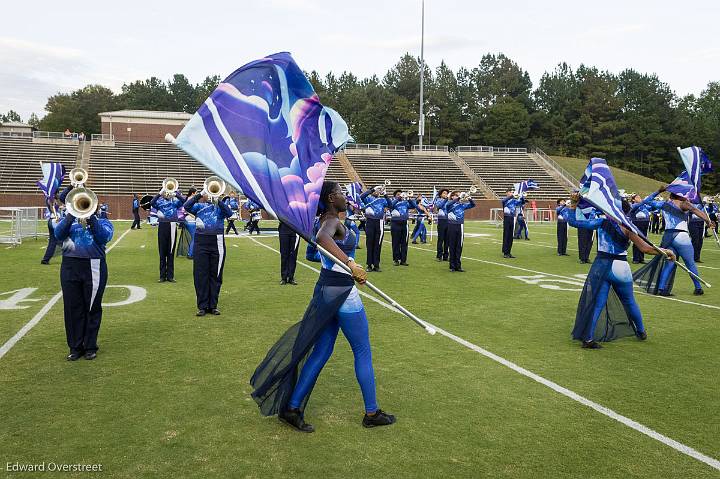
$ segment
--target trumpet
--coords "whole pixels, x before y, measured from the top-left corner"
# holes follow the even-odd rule
[[[381,192],[381,194],[385,194],[387,187],[391,185],[391,180],[387,179],[386,178],[383,185],[376,186],[375,189],[376,190]]]
[[[216,202],[221,196],[224,192],[226,188],[226,182],[217,176],[210,176],[204,181],[203,187],[202,194],[208,196],[212,202]]]
[[[162,188],[160,194],[166,198],[169,198],[175,195],[179,188],[179,182],[174,178],[171,177],[163,179]]]
[[[74,188],[78,188],[82,186],[86,182],[88,178],[88,174],[86,170],[82,168],[77,167],[72,169],[69,174],[69,177],[71,184]]]
[[[468,192],[461,192],[459,195],[459,200],[462,202],[466,202],[470,200],[471,199],[471,195],[476,193],[478,189],[477,190],[477,186],[473,185],[471,185]]]
[[[88,218],[96,212],[98,205],[98,199],[95,193],[90,189],[83,187],[79,187],[72,190],[67,196],[65,201],[66,211],[83,223]]]

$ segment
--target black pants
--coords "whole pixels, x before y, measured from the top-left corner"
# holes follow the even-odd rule
[[[220,234],[216,235],[196,234],[194,242],[193,261],[193,275],[198,309],[208,311],[217,308],[221,285],[225,258],[225,246],[224,235]]]
[[[519,216],[517,219],[514,231],[514,239],[521,239],[522,235],[524,234],[526,240],[529,239],[528,234],[527,224],[523,218]]]
[[[700,260],[701,251],[703,246],[704,241],[705,225],[704,221],[688,221],[688,230],[694,252],[694,259],[696,262]]]
[[[230,231],[232,229],[235,233],[237,236],[239,234],[237,229],[235,225],[235,220],[231,219],[228,219],[228,224],[225,232],[227,235]]]
[[[504,215],[503,220],[503,236],[502,253],[505,255],[510,255],[513,243],[514,228],[515,218],[513,215]]]
[[[134,220],[131,226],[131,229],[136,229],[134,228],[140,229],[140,219],[139,210],[133,208],[133,212]]]
[[[49,221],[48,223],[48,242],[45,253],[42,259],[43,262],[49,262],[52,257],[54,256],[56,248],[59,242],[56,239],[54,235],[54,230]]]
[[[578,228],[578,241],[579,257],[580,261],[586,262],[589,261],[589,257],[592,249],[593,241],[593,230]]]
[[[367,218],[365,223],[366,243],[366,251],[367,265],[376,268],[380,268],[380,262],[382,245],[384,234],[384,219],[373,219]]]
[[[464,229],[464,224],[456,224],[448,223],[447,228],[447,241],[449,249],[449,266],[451,270],[457,270],[461,269],[461,261],[463,245]]]
[[[252,234],[253,231],[256,231],[259,236],[260,233],[259,220],[255,219],[257,220],[250,220],[249,224],[248,229],[249,234]]]
[[[407,260],[408,242],[409,234],[408,226],[406,221],[391,221],[392,251],[393,257],[393,261],[398,261],[405,264]]]
[[[436,258],[444,260],[448,260],[449,254],[449,248],[447,243],[448,221],[447,219],[439,219],[437,222],[437,231],[438,235],[437,237]]]
[[[647,236],[650,223],[649,220],[645,220],[640,219],[632,222],[637,227],[644,236]],[[644,261],[644,253],[641,252],[633,242],[632,252],[633,250],[633,262],[638,263]]]
[[[281,279],[288,281],[294,279],[297,261],[297,257],[300,240],[299,236],[296,234],[279,234],[281,262]]]
[[[567,238],[568,230],[568,226],[566,221],[558,221],[557,224],[557,252],[561,255],[565,255],[567,251],[567,247],[568,237]]]
[[[77,353],[98,351],[97,338],[99,332],[102,316],[102,299],[108,276],[107,266],[104,258],[99,259],[76,258],[63,256],[60,272],[61,287],[63,295],[64,316],[67,344],[71,351]]]
[[[177,223],[173,222],[158,222],[158,247],[160,259],[160,279],[165,279],[167,280],[174,279],[174,257],[177,235]]]

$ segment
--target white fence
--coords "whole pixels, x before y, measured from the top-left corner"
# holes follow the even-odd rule
[[[353,149],[389,151],[405,151],[405,146],[399,145],[392,145],[370,144],[366,144],[348,143],[345,145],[345,149]]]
[[[91,137],[91,141],[95,142],[96,141],[114,141],[114,135],[110,134],[92,134]]]
[[[448,146],[430,145],[423,145],[421,148],[420,145],[412,145],[412,151],[432,151],[447,152],[448,150]]]
[[[491,153],[489,154],[500,153],[527,153],[527,148],[513,147],[504,147],[482,146],[457,146],[456,151],[460,153],[468,152]]]
[[[0,243],[15,245],[21,244],[24,238],[37,238],[43,236],[47,236],[46,220],[44,218],[44,207],[2,207],[0,210]]]
[[[527,208],[523,210],[523,212],[526,222],[533,223],[539,223],[552,222],[556,221],[556,213],[555,209],[547,208],[539,208],[535,209]],[[503,220],[503,208],[492,208],[490,211],[490,221],[495,223],[498,226],[502,224]]]

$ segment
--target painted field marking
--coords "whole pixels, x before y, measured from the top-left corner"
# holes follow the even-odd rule
[[[650,428],[580,395],[554,382],[536,374],[506,359],[430,323],[426,323],[431,327],[435,328],[437,332],[451,340],[488,358],[536,382],[545,386],[562,395],[596,411],[661,443],[701,462],[715,469],[720,470],[720,461],[704,454],[686,445],[672,439]],[[396,309],[361,291],[361,294],[385,306],[389,309]],[[252,240],[256,243],[279,254],[279,251],[256,240]],[[319,273],[319,270],[300,261],[300,264]]]
[[[0,347],[0,359],[21,339],[36,325],[42,320],[42,319],[59,300],[62,296],[62,291],[59,291],[49,300],[33,318],[29,321],[12,337]],[[128,229],[113,243],[106,249],[106,255],[131,231]]]

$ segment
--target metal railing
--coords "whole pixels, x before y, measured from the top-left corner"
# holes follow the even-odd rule
[[[40,236],[47,235],[46,230],[41,227],[44,223],[43,213],[46,208],[40,207],[2,207],[0,210],[0,243],[9,244],[15,246],[22,243],[23,238],[33,237],[37,239]]]
[[[393,145],[371,144],[346,143],[345,149],[353,149],[389,151],[406,151],[405,146],[401,145]]]
[[[482,177],[463,160],[458,153],[457,150],[450,148],[449,152],[454,161],[467,176],[471,177],[487,197],[494,198],[499,198],[492,188],[484,181]]]
[[[78,133],[72,133],[68,135],[62,132],[35,131],[31,133],[33,138],[52,139],[62,139],[74,141],[78,140]]]
[[[436,145],[422,145],[422,147],[419,145],[412,145],[412,151],[430,151],[447,152],[448,150],[448,146]]]
[[[493,152],[510,153],[527,153],[527,148],[505,147],[493,147]]]
[[[577,187],[579,184],[579,180],[562,167],[545,153],[544,151],[537,147],[533,149],[533,153],[535,154],[551,168],[555,170],[565,181],[573,187]]]
[[[114,141],[114,135],[110,134],[92,134],[91,137],[91,141]]]
[[[4,131],[0,131],[0,137],[7,137],[28,138],[32,138],[33,136],[33,132],[24,132]]]
[[[493,147],[491,146],[458,146],[456,149],[457,152],[473,152],[492,153],[493,151]]]

